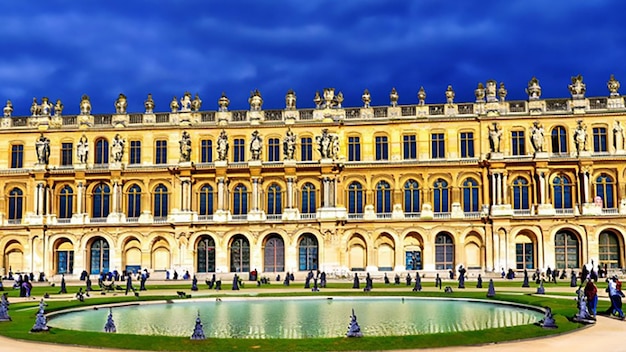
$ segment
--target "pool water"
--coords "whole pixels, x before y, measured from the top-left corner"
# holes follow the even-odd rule
[[[174,303],[146,304],[113,308],[112,312],[118,333],[171,336],[190,336],[194,329],[196,317],[199,311],[206,337],[229,338],[300,338],[345,336],[353,308],[362,332],[366,336],[412,335],[467,331],[532,324],[544,317],[541,312],[514,306],[476,301],[441,299],[388,297],[384,298],[365,298],[335,297],[331,299],[315,297],[316,298],[233,299],[194,301],[178,301]],[[109,312],[109,308],[92,309],[53,316],[49,321],[48,326],[73,330],[94,331],[103,331]]]

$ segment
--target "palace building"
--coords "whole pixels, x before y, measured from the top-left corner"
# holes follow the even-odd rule
[[[201,99],[188,93],[171,101],[169,112],[155,112],[151,95],[145,102],[145,112],[128,113],[123,93],[115,100],[116,114],[92,114],[89,97],[82,96],[79,115],[63,115],[63,103],[34,99],[30,117],[12,116],[13,108],[8,100],[0,126],[0,236],[0,274],[29,272],[76,277],[84,270],[91,274],[114,271],[147,269],[158,276],[167,269],[199,275],[257,271],[263,276],[322,269],[330,274],[417,270],[428,273],[465,267],[473,273],[506,270],[579,269],[588,262],[614,269],[624,268],[626,224],[626,155],[623,126],[626,121],[626,108],[616,79],[608,80],[608,96],[587,98],[582,76],[576,76],[569,86],[571,97],[542,100],[540,82],[534,78],[527,85],[528,100],[506,101],[507,89],[493,80],[477,85],[474,102],[457,103],[451,85],[445,92],[445,103],[426,104],[426,92],[420,88],[414,105],[399,105],[399,93],[392,89],[389,106],[371,106],[369,91],[363,92],[361,107],[343,107],[343,94],[329,87],[314,97],[314,108],[297,109],[295,92],[287,92],[284,110],[263,110],[260,91],[251,93],[249,110],[231,111],[226,94],[219,98],[217,111],[203,111]]]

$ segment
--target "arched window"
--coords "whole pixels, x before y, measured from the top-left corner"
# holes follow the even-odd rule
[[[59,200],[59,208],[58,215],[60,219],[68,219],[72,217],[73,213],[73,190],[69,185],[65,185],[60,191]]]
[[[242,215],[247,214],[248,209],[247,196],[247,188],[243,184],[239,184],[234,188],[233,195],[233,215]]]
[[[615,184],[612,177],[606,174],[601,174],[596,180],[596,197],[601,197],[603,204],[603,208],[615,208],[614,194]]]
[[[529,185],[527,180],[522,177],[517,177],[513,182],[513,208],[519,210],[525,210],[530,209],[529,190]]]
[[[102,165],[103,164],[108,164],[109,162],[109,144],[107,140],[102,138],[96,140],[95,145],[94,163]]]
[[[74,258],[74,252],[72,243],[66,239],[60,241],[55,245],[56,274],[63,274],[67,273],[70,274],[73,272]]]
[[[463,197],[463,212],[479,212],[479,191],[478,182],[471,178],[467,178],[463,183],[463,187],[462,191]]]
[[[105,273],[109,272],[109,244],[104,238],[98,237],[93,240],[90,247],[90,274],[96,274]]]
[[[199,197],[199,215],[202,216],[212,215],[214,212],[214,207],[213,200],[214,196],[213,189],[210,185],[206,184],[200,188]]]
[[[20,188],[14,187],[9,193],[9,212],[8,216],[9,220],[17,221],[22,219],[23,213],[23,192]]]
[[[567,139],[567,134],[565,128],[561,126],[557,126],[552,129],[551,135],[552,147],[552,153],[557,154],[567,154],[568,150]]]
[[[267,214],[282,214],[282,194],[281,187],[277,184],[273,184],[268,188],[267,201]]]
[[[572,190],[572,184],[567,176],[559,175],[554,178],[553,183],[553,193],[554,209],[570,209],[573,207]]]
[[[301,210],[300,208],[301,213],[311,214],[316,212],[316,191],[315,186],[311,183],[307,183],[302,186],[301,192]]]
[[[109,215],[110,209],[110,189],[108,185],[103,183],[99,183],[101,184],[96,185],[93,191],[92,218],[105,218]]]
[[[443,179],[441,178],[434,182],[433,187],[433,211],[436,213],[445,213],[450,212],[449,195],[450,191],[448,187],[448,183]]]
[[[263,251],[264,255],[264,272],[281,272],[285,271],[284,266],[284,241],[280,236],[276,235],[271,235],[267,240],[264,247]]]
[[[445,270],[454,269],[454,244],[451,236],[447,233],[443,233],[437,235],[435,239],[435,260],[436,270]]]
[[[378,214],[387,213],[391,213],[392,202],[390,185],[385,181],[379,181],[376,187],[376,211]]]
[[[204,235],[205,236],[201,236],[197,244],[197,256],[197,273],[206,273],[215,272],[215,258],[216,254],[215,250],[215,242],[212,237]]]
[[[555,239],[555,260],[557,269],[580,268],[580,246],[577,236],[568,231],[557,232]]]
[[[153,216],[161,218],[167,217],[168,213],[168,192],[167,187],[163,184],[159,184],[154,191],[154,203]]]
[[[229,250],[230,254],[230,272],[250,272],[250,247],[249,242],[245,236],[241,235],[235,235],[231,241]]]
[[[304,234],[301,238],[298,245],[299,257],[299,271],[318,270],[318,241],[313,235],[309,234]]]
[[[139,218],[141,211],[141,195],[142,191],[140,187],[136,184],[131,186],[128,190],[127,197],[127,212],[126,216],[129,218]]]
[[[363,192],[362,187],[360,183],[355,181],[350,184],[348,188],[348,205],[349,207],[348,212],[351,214],[363,214],[363,203],[364,201],[363,196]]]
[[[602,232],[599,237],[599,265],[603,267],[606,263],[608,269],[617,269],[621,267],[620,262],[621,255],[620,250],[619,242],[617,237],[614,233],[610,232]]]
[[[420,204],[419,183],[411,178],[410,180],[406,181],[404,185],[404,209],[405,215],[408,213],[418,213],[421,211]]]

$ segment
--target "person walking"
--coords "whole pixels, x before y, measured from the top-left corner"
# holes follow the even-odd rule
[[[586,285],[584,289],[584,293],[586,297],[587,301],[587,307],[590,313],[595,319],[596,313],[598,298],[597,293],[597,288],[592,279],[588,279]]]
[[[624,314],[622,310],[622,296],[621,290],[618,289],[618,285],[619,281],[616,275],[613,275],[608,281],[608,288],[607,288],[611,302],[611,307],[609,311],[609,315],[618,314],[621,319],[624,319]]]

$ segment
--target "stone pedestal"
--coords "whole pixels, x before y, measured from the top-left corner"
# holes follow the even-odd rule
[[[248,115],[250,122],[251,125],[259,125],[262,120],[262,112],[260,111],[250,111],[249,110]]]
[[[584,203],[582,209],[582,215],[595,215],[597,216],[602,214],[602,208],[594,203]]]
[[[213,220],[216,222],[227,222],[231,220],[232,218],[230,211],[226,210],[216,210],[213,216]]]
[[[231,113],[226,111],[218,111],[216,114],[216,118],[219,126],[227,126],[229,122],[231,117]]]
[[[94,116],[90,115],[79,115],[77,116],[77,120],[80,129],[84,129],[95,126],[94,125]]]
[[[290,125],[294,124],[297,119],[298,121],[298,112],[295,110],[288,110],[284,111],[284,121],[286,125]]]
[[[228,161],[226,160],[218,160],[214,162],[215,167],[227,167],[228,165]]]
[[[512,216],[513,214],[513,210],[510,204],[501,204],[499,205],[493,205],[491,208],[491,215],[494,216]]]
[[[428,106],[422,105],[416,107],[416,113],[417,117],[427,117],[429,113],[429,109]]]
[[[485,105],[487,116],[499,116],[500,114],[500,110],[501,108],[500,103],[496,102],[490,102]]]
[[[397,118],[402,117],[401,109],[402,108],[397,106],[395,107],[388,107],[387,110],[387,117],[392,118]]]
[[[248,212],[247,216],[247,220],[250,221],[265,221],[267,217],[266,216],[265,212],[261,210],[252,210]]]
[[[142,124],[145,125],[151,125],[155,124],[156,120],[156,115],[153,113],[145,113],[142,118]]]
[[[145,224],[149,224],[153,223],[154,219],[153,216],[149,210],[144,210],[140,215],[138,219],[138,223]]]
[[[111,212],[107,217],[107,223],[125,223],[126,221],[126,216],[124,213],[118,212]]]
[[[613,97],[609,97],[607,100],[607,108],[612,109],[623,109],[625,108],[624,101],[623,97],[617,96]]]
[[[12,124],[12,119],[10,118],[4,118],[0,119],[0,126],[4,129],[10,128]]]
[[[534,157],[536,159],[547,159],[549,158],[549,154],[546,152],[535,152]]]
[[[587,108],[587,100],[585,99],[575,99],[573,100],[572,100],[570,104],[571,104],[572,112],[575,114],[583,114],[586,112]]]
[[[370,119],[374,117],[374,115],[373,108],[361,108],[360,111],[360,118],[363,119]]]
[[[423,203],[422,208],[420,214],[420,219],[425,220],[432,220],[434,217],[434,212],[433,212],[431,204],[427,203]]]
[[[347,213],[345,208],[331,207],[322,207],[317,209],[316,218],[320,220],[338,220],[347,218]]]
[[[443,113],[447,116],[456,116],[458,112],[457,113],[457,109],[456,105],[446,105],[445,108],[445,113]]]
[[[285,221],[290,221],[299,220],[300,216],[299,209],[297,208],[287,208],[283,210],[282,216],[282,220]]]
[[[23,220],[24,225],[25,224],[32,225],[41,225],[45,222],[42,220],[44,219],[43,215],[38,215],[31,212],[27,212]]]
[[[461,204],[459,203],[453,203],[451,206],[451,219],[460,219],[464,218],[464,213],[461,207]]]
[[[363,218],[365,220],[373,220],[377,219],[377,216],[373,205],[366,205],[364,209]]]
[[[188,222],[197,221],[198,216],[196,212],[190,211],[181,211],[177,209],[175,209],[169,214],[168,215],[168,222]]]
[[[504,158],[504,154],[499,152],[491,152],[489,158],[491,160],[502,160]]]
[[[404,212],[402,206],[402,204],[394,204],[392,214],[392,219],[404,219]]]
[[[46,168],[46,164],[38,163],[37,162],[34,166],[34,170],[39,171],[44,171]]]
[[[545,109],[545,101],[535,100],[530,100],[528,104],[529,112],[532,115],[538,115],[542,113]]]
[[[84,213],[74,213],[71,218],[70,223],[71,224],[85,224],[89,222],[89,219],[88,214]]]
[[[553,207],[552,204],[540,204],[537,209],[537,215],[544,216],[552,216],[556,215],[556,211]]]
[[[115,128],[121,128],[126,127],[129,123],[129,115],[125,114],[115,114],[113,115],[112,116],[112,123]]]
[[[109,170],[120,170],[122,169],[122,165],[121,162],[112,162],[107,166],[109,166]]]

